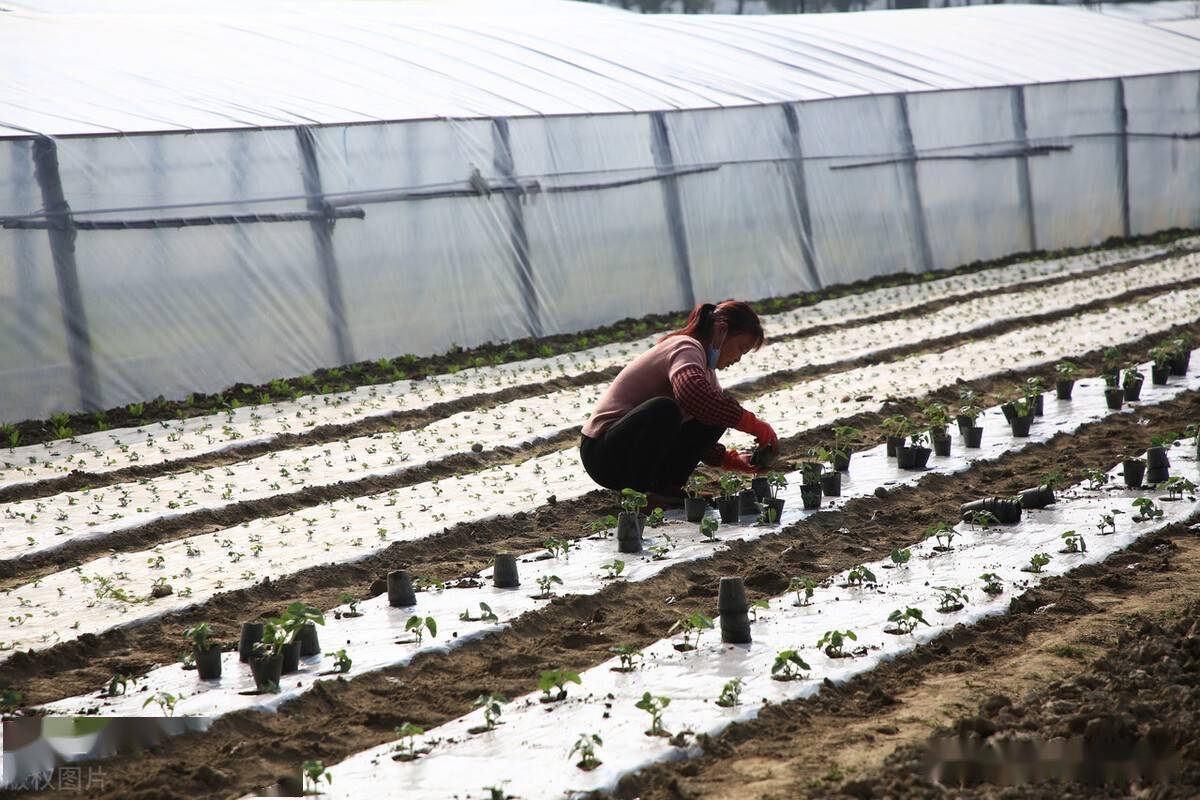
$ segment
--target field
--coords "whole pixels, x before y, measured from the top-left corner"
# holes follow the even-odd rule
[[[909,797],[1193,797],[1200,793],[1196,674],[1200,653],[1200,544],[1195,535],[1200,369],[1189,357],[1200,328],[1200,237],[1167,236],[1072,254],[1042,256],[760,303],[768,344],[721,374],[724,388],[778,431],[784,464],[769,491],[783,501],[782,514],[709,510],[699,525],[677,510],[649,516],[639,537],[627,535],[639,502],[594,487],[576,457],[579,428],[610,379],[675,322],[667,316],[527,345],[448,354],[400,373],[391,361],[188,400],[7,426],[0,433],[0,689],[11,716],[169,717],[161,742],[98,762],[105,778],[80,792],[89,797],[242,797],[278,783],[294,790],[303,764],[306,788],[338,797],[535,798],[603,793],[641,798]],[[1131,753],[1175,775],[1170,787],[1074,782],[1003,787],[952,756],[931,773],[927,753],[949,744],[989,754],[1038,742],[1074,741],[1092,761],[1118,764]],[[241,623],[268,620],[265,642],[276,650],[315,617],[320,646],[275,681],[238,660]],[[221,678],[199,680],[188,630],[203,624],[220,649]],[[498,554],[514,554],[521,585],[496,587],[492,567]],[[916,469],[899,468],[921,444],[950,448]],[[705,494],[749,490],[707,469]],[[965,409],[983,434],[973,448],[955,420]],[[960,505],[1035,490],[971,514]],[[826,457],[822,493],[804,473]],[[816,448],[850,451],[845,470]],[[731,432],[722,441],[749,450],[751,438]],[[749,607],[730,581],[741,577]]]

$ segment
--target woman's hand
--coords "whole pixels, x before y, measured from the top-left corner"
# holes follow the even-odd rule
[[[753,435],[760,447],[777,447],[778,437],[771,426],[758,418],[746,409],[739,420],[735,429]]]
[[[722,458],[721,468],[727,471],[733,471],[754,474],[758,473],[759,469],[752,465],[746,456],[744,456],[736,451],[727,449]]]

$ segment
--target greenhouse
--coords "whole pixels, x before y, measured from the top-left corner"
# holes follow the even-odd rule
[[[1058,249],[1200,223],[1200,41],[1161,26],[1065,7],[1013,6],[795,16],[648,16],[582,3],[376,2],[258,4],[249,14],[234,4],[168,5],[66,1],[3,3],[0,46],[16,69],[0,87],[0,380],[7,389],[0,422],[221,389],[358,361],[578,330],[730,296],[761,299],[903,272],[924,273],[1021,252]]]

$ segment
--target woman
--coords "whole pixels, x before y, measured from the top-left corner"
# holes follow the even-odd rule
[[[751,473],[758,471],[746,457],[717,443],[728,427],[753,435],[760,446],[775,446],[778,438],[771,427],[722,393],[715,372],[738,362],[746,353],[762,346],[765,337],[757,314],[743,301],[726,300],[718,305],[706,303],[695,307],[683,328],[669,334],[625,367],[599,400],[593,414],[583,427],[580,451],[585,470],[600,486],[619,491],[627,486],[651,494],[651,506],[679,506],[683,497],[682,487],[699,462],[729,470]]]

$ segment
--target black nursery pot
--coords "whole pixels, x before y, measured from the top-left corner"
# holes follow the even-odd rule
[[[707,501],[702,497],[693,498],[688,496],[684,502],[685,517],[688,522],[699,523],[702,519],[708,507]]]
[[[1170,365],[1171,373],[1178,376],[1183,376],[1187,374],[1191,354],[1190,350],[1175,354],[1172,358]]]
[[[1140,392],[1145,378],[1139,378],[1134,381],[1126,380],[1124,387],[1124,401],[1137,401],[1140,397]]]
[[[775,518],[776,522],[780,521],[782,517],[785,501],[783,498],[772,498],[767,500],[764,505],[768,508],[773,508],[775,511]]]
[[[211,680],[220,679],[222,672],[222,652],[220,646],[212,642],[207,650],[192,649],[199,679],[204,680]]]
[[[740,513],[743,515],[758,514],[757,494],[751,489],[742,491],[739,495],[740,501]]]
[[[720,621],[721,642],[735,644],[749,644],[752,640],[748,612],[749,604],[746,598],[743,579],[739,577],[722,577],[719,584],[718,605]]]
[[[718,501],[718,509],[720,517],[722,523],[737,523],[740,518],[740,514],[741,502],[739,497],[735,496],[731,498],[720,498]]]
[[[822,492],[820,484],[811,485],[801,485],[801,496],[804,510],[813,510],[820,507]]]
[[[1027,416],[1015,416],[1010,422],[1011,433],[1015,437],[1028,437],[1030,434],[1030,430],[1033,419],[1033,415]]]
[[[297,640],[300,645],[300,649],[299,656],[304,657],[315,655],[319,655],[321,651],[317,629],[315,623],[309,622],[302,626],[298,633]]]
[[[1146,466],[1140,459],[1125,459],[1122,464],[1124,482],[1128,488],[1139,488],[1142,484]]]
[[[1017,412],[1015,404],[1009,402],[1001,405],[1000,408],[1006,419],[1011,424],[1017,417]]]
[[[964,433],[964,439],[965,447],[975,449],[980,447],[982,438],[983,430],[982,426],[974,426],[967,429]]]
[[[933,449],[935,454],[940,457],[947,457],[951,455],[951,450],[952,440],[950,436],[933,437]]]
[[[1056,383],[1056,395],[1058,400],[1071,400],[1073,388],[1075,382],[1073,379],[1059,379]]]
[[[244,622],[241,627],[239,646],[239,660],[242,662],[247,662],[253,653],[253,647],[255,643],[261,641],[264,630],[264,624],[260,622]]]
[[[964,415],[957,415],[955,419],[960,433],[960,435],[965,435],[966,430],[972,426],[973,422],[970,418]]]
[[[886,453],[887,457],[898,457],[898,450],[904,443],[906,437],[900,436],[886,436]]]
[[[840,472],[844,472],[848,471],[851,457],[851,452],[846,450],[845,454],[834,454],[832,468]]]
[[[1124,397],[1124,390],[1120,388],[1111,387],[1105,389],[1105,396],[1107,405],[1110,410],[1118,410],[1122,408]]]
[[[417,602],[409,573],[405,570],[395,570],[387,573],[387,592],[389,605],[393,607],[402,607],[415,606]]]
[[[906,446],[897,447],[897,467],[900,469],[915,469],[915,448]]]
[[[841,484],[841,472],[833,471],[822,475],[820,479],[820,485],[823,494],[829,496],[840,496]]]
[[[1146,484],[1154,486],[1163,483],[1170,478],[1169,468],[1164,467],[1160,468],[1153,468],[1147,467],[1145,475]]]
[[[1145,456],[1147,468],[1151,470],[1156,469],[1167,469],[1170,465],[1168,455],[1165,447],[1160,446],[1158,447],[1152,447],[1147,450]]]
[[[1056,499],[1052,489],[1045,487],[1035,487],[1018,492],[1019,500],[1022,508],[1030,510],[1037,509],[1042,509],[1054,503]]]
[[[1044,416],[1044,395],[1040,393],[1033,397],[1032,407],[1034,416]]]
[[[1151,369],[1152,383],[1156,385],[1167,385],[1168,378],[1172,371],[1169,365],[1160,365],[1154,364]]]
[[[800,463],[800,469],[802,476],[802,484],[816,484],[819,480],[823,470],[821,462],[815,462],[808,461]]]
[[[281,654],[267,656],[255,656],[250,659],[250,665],[257,690],[261,690],[270,683],[279,684],[282,674],[283,658]]]
[[[1022,507],[1020,502],[1016,500],[996,498],[989,498],[990,502],[985,504],[985,509],[991,512],[1001,524],[1013,524],[1020,521],[1022,511]]]
[[[642,547],[641,527],[638,513],[622,511],[618,516],[617,537],[618,551],[624,553],[636,553],[641,551]]]
[[[298,640],[283,645],[281,653],[281,674],[288,674],[298,672],[301,646]]]
[[[759,476],[752,479],[751,484],[751,488],[757,500],[762,501],[769,499],[770,495],[770,484],[766,477]]]
[[[493,572],[493,585],[497,588],[518,588],[520,584],[517,562],[514,554],[508,553],[500,553],[495,556]]]

